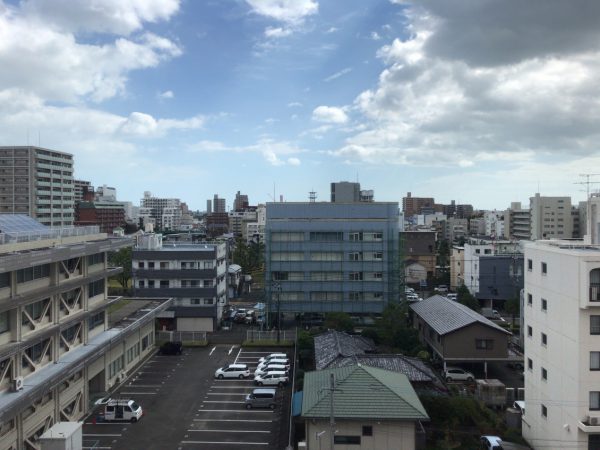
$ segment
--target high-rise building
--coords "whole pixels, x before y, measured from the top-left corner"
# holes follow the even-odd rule
[[[0,150],[0,214],[26,214],[36,219],[44,225],[58,227],[74,225],[74,203],[73,156],[70,154],[33,146],[2,146]]]
[[[283,312],[317,312],[342,311],[356,314],[381,312],[387,303],[398,299],[400,266],[399,261],[399,218],[398,204],[390,202],[354,203],[267,203],[267,214],[265,238],[266,258],[265,286],[272,313],[277,307]]]
[[[360,183],[354,182],[349,182],[343,181],[341,182],[331,182],[331,202],[343,203],[344,202],[360,202]]]
[[[116,188],[112,187],[108,187],[107,185],[101,185],[96,190],[96,200],[105,201],[117,201],[117,195]]]
[[[241,194],[240,191],[237,191],[236,196],[234,201],[234,205],[233,209],[236,210],[241,210],[247,208],[248,208],[249,204],[248,196],[244,194]]]
[[[114,386],[124,380],[128,372],[154,351],[154,322],[156,314],[171,303],[170,299],[155,299],[139,302],[132,300],[127,304],[127,321],[122,321],[124,314],[112,313],[108,306],[118,299],[107,297],[108,278],[120,273],[123,269],[112,267],[107,260],[107,253],[132,245],[131,239],[109,237],[99,232],[97,227],[69,228],[49,228],[24,215],[0,215],[0,386],[0,448],[5,449],[39,449],[38,438],[52,425],[61,421],[82,421],[90,412],[90,406]]]
[[[569,239],[573,237],[573,221],[571,213],[571,197],[553,197],[541,196],[537,192],[535,196],[530,198],[531,235],[530,240],[547,239]]]
[[[98,225],[102,233],[112,233],[115,228],[124,227],[126,223],[125,210],[122,203],[113,201],[81,201],[76,204],[76,218],[75,225],[81,226],[90,225]]]
[[[90,181],[80,180],[73,180],[74,182],[74,199],[75,203],[76,203],[83,200],[83,197],[84,191],[93,191],[94,189]]]
[[[535,448],[595,449],[600,447],[600,244],[598,232],[600,223],[600,197],[591,196],[590,201],[588,223],[588,234],[584,240],[541,240],[525,244],[525,276],[524,299],[525,394],[526,412],[523,416],[522,427],[523,437]],[[565,213],[571,212],[565,208]]]
[[[226,200],[218,197],[218,194],[215,194],[213,200],[213,212],[216,213],[226,213]]]
[[[206,212],[207,214],[211,214],[212,212],[212,202],[209,198],[207,201]]]
[[[155,221],[155,227],[160,230],[178,230],[181,217],[181,203],[179,198],[167,198],[153,197],[149,191],[145,191],[140,203],[140,207],[145,209],[140,211],[140,215],[146,217],[148,216]]]
[[[138,242],[134,248],[132,258],[134,294],[141,297],[171,297],[175,299],[172,307],[160,316],[160,327],[168,330],[187,331],[215,331],[227,298],[227,256],[226,243],[189,243],[185,242],[163,243],[161,234],[147,234],[138,236]]]
[[[433,198],[417,197],[412,197],[411,192],[408,192],[406,197],[403,197],[402,204],[402,210],[406,218],[414,215],[421,214],[421,209],[426,208],[435,209],[435,203]]]
[[[512,202],[510,208],[505,211],[504,218],[504,237],[508,239],[525,240],[531,239],[531,215],[529,209],[523,209],[520,202]]]

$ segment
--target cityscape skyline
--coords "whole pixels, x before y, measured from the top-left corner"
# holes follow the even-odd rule
[[[185,198],[196,211],[217,191],[230,204],[237,190],[246,192],[253,203],[269,201],[275,185],[275,199],[305,200],[312,189],[325,201],[330,181],[357,181],[375,192],[375,200],[398,201],[408,191],[444,202],[470,203],[484,209],[503,209],[513,201],[524,202],[537,191],[546,196],[571,195],[575,202],[586,199],[574,184],[600,162],[596,141],[595,119],[600,112],[596,84],[599,47],[598,5],[583,3],[511,2],[503,8],[495,2],[454,1],[451,8],[432,0],[412,4],[401,0],[349,1],[342,4],[312,0],[254,0],[206,3],[171,0],[104,2],[30,1],[0,1],[0,64],[11,69],[0,75],[0,132],[4,145],[34,145],[74,154],[77,178],[118,187],[121,197],[137,203],[146,189],[165,197]],[[226,181],[235,173],[235,186]]]

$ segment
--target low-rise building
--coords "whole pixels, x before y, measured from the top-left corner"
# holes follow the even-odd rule
[[[436,272],[436,233],[432,231],[405,231],[400,233],[400,237],[404,251],[405,283],[410,284],[414,284],[429,280],[435,276]]]

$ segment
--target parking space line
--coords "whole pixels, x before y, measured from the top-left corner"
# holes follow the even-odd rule
[[[123,435],[121,434],[82,434],[83,437],[120,437]]]
[[[243,379],[236,378],[232,379],[217,379],[213,381],[222,382],[254,382],[254,380],[252,379]]]
[[[241,352],[242,352],[242,348],[240,346],[240,348],[237,355],[235,360],[234,363],[237,363],[238,358]]]
[[[136,385],[132,383],[130,383],[126,386],[129,388],[160,388],[164,386],[162,385]]]
[[[241,422],[262,423],[271,423],[274,421],[270,420],[266,420],[248,419],[193,419],[193,421],[204,422]]]
[[[225,401],[227,400],[217,401],[203,400],[203,403],[228,403],[239,404],[243,404],[246,402],[232,401]]]
[[[251,389],[251,387],[245,386],[218,386],[214,385],[209,388],[210,389]]]
[[[231,354],[233,350],[236,346],[235,345],[231,346],[231,347],[228,352],[228,355],[232,355]],[[240,350],[241,352],[241,349]]]
[[[213,432],[234,433],[271,433],[271,431],[253,430],[223,430],[201,429],[189,429],[186,431],[191,432]]]
[[[95,446],[91,447],[81,446],[82,450],[89,450],[87,449],[94,450],[110,450],[113,448],[111,447],[103,447]]]
[[[226,412],[247,413],[274,413],[274,411],[272,410],[261,410],[253,409],[249,410],[245,409],[238,409],[234,410],[226,409],[219,409],[215,410],[205,409],[198,409],[198,412]]]
[[[214,347],[213,347],[209,354],[209,356],[212,356],[213,352],[216,350],[216,346]]]
[[[121,392],[118,394],[123,395],[155,395],[158,393],[156,392]]]
[[[230,442],[202,441],[181,441],[181,444],[213,444],[217,445],[221,444],[226,445],[233,445],[237,444],[246,445],[261,445],[265,446],[270,444],[267,442]]]
[[[242,353],[255,354],[271,354],[271,352],[255,352],[245,351]]]

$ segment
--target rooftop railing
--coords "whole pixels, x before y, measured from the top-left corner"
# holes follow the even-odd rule
[[[90,225],[90,226],[54,228],[49,228],[48,230],[38,231],[33,231],[11,232],[0,233],[0,245],[3,245],[52,239],[58,239],[72,237],[93,235],[100,233],[100,227],[97,225]]]

